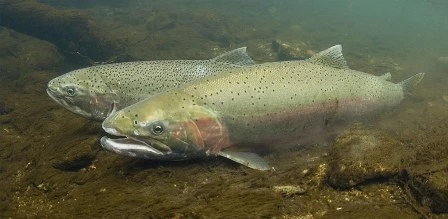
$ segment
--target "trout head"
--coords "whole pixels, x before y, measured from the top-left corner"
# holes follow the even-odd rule
[[[105,131],[112,135],[124,137],[115,139],[104,137],[101,140],[102,147],[110,151],[127,156],[157,160],[182,160],[214,154],[227,144],[227,133],[219,120],[217,115],[209,109],[195,104],[187,103],[189,101],[179,101],[178,97],[178,93],[174,94],[162,95],[152,97],[125,108],[113,114],[104,121],[102,126]]]
[[[48,83],[47,90],[48,95],[56,102],[72,112],[87,118],[100,121],[104,120],[114,109],[117,97],[104,81],[99,73],[90,71],[86,68],[73,71],[53,79]]]

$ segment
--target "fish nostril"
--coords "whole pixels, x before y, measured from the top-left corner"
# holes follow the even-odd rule
[[[49,91],[53,92],[53,93],[57,91],[57,89],[53,88],[55,87],[50,85],[50,83],[47,88]]]

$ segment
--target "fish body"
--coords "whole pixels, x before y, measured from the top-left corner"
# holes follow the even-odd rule
[[[250,58],[246,52],[246,48],[243,47],[226,53],[209,60],[172,60],[150,61],[132,62],[111,64],[95,66],[76,70],[60,76],[52,80],[48,84],[47,93],[52,99],[72,112],[90,119],[102,121],[112,112],[133,104],[145,98],[170,89],[176,88],[185,83],[221,72],[240,67],[254,64],[254,61]]]
[[[403,99],[404,91],[420,81],[424,74],[420,73],[398,84],[390,82],[390,74],[376,76],[349,69],[342,55],[341,46],[337,45],[319,53],[305,61],[295,61],[264,63],[241,69],[236,69],[187,84],[181,87],[144,100],[128,107],[112,115],[103,122],[103,129],[110,134],[125,137],[117,139],[103,137],[101,141],[103,148],[120,154],[151,159],[181,160],[199,156],[216,155],[223,156],[255,169],[266,170],[270,168],[262,159],[253,152],[278,145],[288,145],[302,143],[312,135],[318,135],[329,131],[338,124],[349,124],[353,121],[376,113],[396,105]]]

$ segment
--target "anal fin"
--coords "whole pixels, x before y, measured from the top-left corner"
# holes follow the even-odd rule
[[[258,155],[254,153],[249,152],[245,152],[225,151],[222,151],[218,152],[219,157],[220,156],[225,157],[231,160],[246,166],[250,168],[264,171],[269,170],[273,169],[272,168],[265,160]]]

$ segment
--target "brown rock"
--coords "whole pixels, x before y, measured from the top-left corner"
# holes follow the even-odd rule
[[[22,34],[6,28],[0,28],[0,64],[1,76],[15,79],[24,74],[37,70],[53,70],[61,65],[63,57],[55,46],[45,41],[33,38],[24,34]]]
[[[437,60],[437,64],[443,71],[448,72],[448,57],[439,57]]]
[[[331,185],[338,187],[345,188],[351,187],[369,180],[383,178],[387,178],[396,175],[400,170],[404,160],[408,160],[410,154],[405,146],[393,138],[380,132],[363,130],[358,128],[354,128],[338,137],[330,155],[333,159],[330,163],[329,181]]]
[[[273,40],[271,46],[272,46],[272,50],[277,53],[279,61],[280,60],[302,60],[310,57],[313,53],[308,49],[306,44],[303,42],[299,41],[290,43],[291,42],[286,42],[279,40]]]
[[[410,186],[416,199],[423,205],[430,208],[435,213],[448,213],[448,162],[446,158],[448,157],[448,148],[445,143],[448,142],[448,137],[446,134],[448,130],[448,121],[444,119],[432,129],[427,129],[427,132],[419,133],[416,137],[420,143],[418,146],[416,160],[413,165],[407,168],[406,171],[409,176],[408,183]]]
[[[114,40],[109,39],[105,33],[101,32],[99,27],[95,24],[94,20],[85,13],[78,10],[63,10],[55,8],[30,0],[7,0],[1,2],[2,10],[2,17],[0,20],[0,25],[4,26],[29,35],[51,42],[63,50],[69,51],[73,53],[80,53],[98,60],[102,60],[112,55],[117,47],[114,43]]]
[[[435,213],[448,213],[448,172],[446,168],[445,170],[427,174],[416,177],[413,179],[413,183],[417,190],[417,197],[423,205],[428,207]]]

